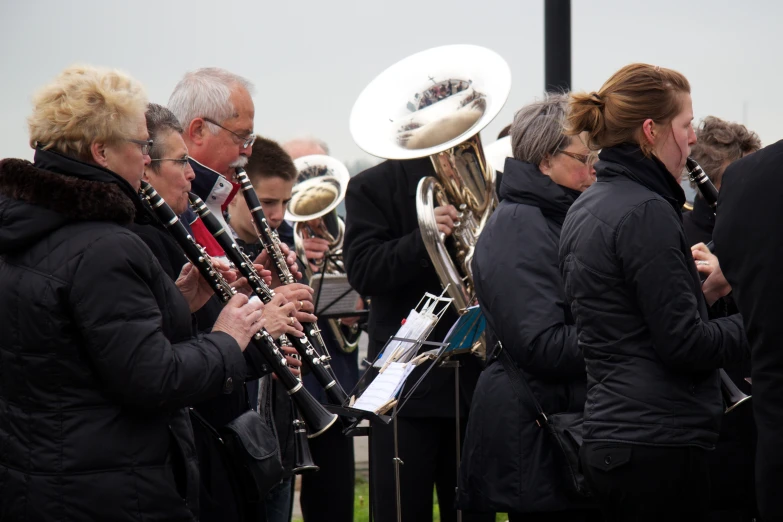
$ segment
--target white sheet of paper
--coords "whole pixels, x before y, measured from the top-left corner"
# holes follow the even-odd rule
[[[429,313],[420,313],[412,309],[405,322],[395,334],[394,337],[416,340],[422,338],[428,329],[437,321],[437,317]],[[408,362],[415,354],[413,350],[417,345],[411,342],[391,340],[381,356],[373,365],[378,368],[382,367],[388,357],[397,351],[397,356],[395,360],[401,362]]]
[[[402,363],[393,362],[388,366],[384,372],[379,374],[370,384],[360,398],[358,398],[353,407],[361,410],[375,412],[393,398],[397,393],[415,366]]]

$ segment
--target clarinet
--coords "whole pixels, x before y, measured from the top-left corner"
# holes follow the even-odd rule
[[[214,266],[211,259],[203,248],[198,245],[174,212],[150,184],[142,180],[141,185],[142,195],[149,203],[156,215],[179,245],[188,259],[199,271],[201,275],[210,285],[224,306],[236,292],[226,281]],[[331,414],[305,389],[303,385],[290,371],[284,358],[276,346],[272,337],[265,329],[262,329],[251,338],[251,343],[259,351],[291,396],[314,437],[323,433],[337,420],[337,415]]]
[[[695,184],[702,196],[710,207],[715,212],[717,206],[718,196],[718,191],[714,185],[698,163],[690,157],[686,161],[689,180]],[[721,389],[726,407],[724,413],[728,413],[745,401],[751,398],[751,396],[745,395],[725,372],[722,368],[720,369]],[[714,244],[711,240],[706,246],[712,251],[714,248]]]
[[[716,188],[705,173],[701,167],[696,161],[689,157],[686,161],[686,166],[688,170],[688,176],[690,181],[696,184],[696,186],[710,207],[714,210],[716,209],[718,197],[718,192]]]
[[[272,260],[281,283],[287,285],[295,282],[280,248],[280,239],[276,232],[269,226],[258,198],[248,177],[243,169],[236,168],[236,178],[240,183],[243,196],[250,211],[256,232],[262,245]],[[316,352],[320,357],[323,365],[331,375],[331,368],[328,362],[330,358],[317,325],[313,323],[306,323],[302,325],[312,346],[317,346],[320,350]]]
[[[197,195],[190,193],[190,203],[199,216],[207,229],[214,237],[226,254],[227,258],[248,281],[255,294],[266,304],[270,302],[275,294],[259,275],[251,261],[228,234],[217,219]],[[325,391],[330,403],[341,407],[348,402],[348,396],[340,385],[324,366],[318,352],[306,336],[298,338],[293,343],[285,336],[280,337],[281,342],[288,345],[293,345],[302,359],[308,366]]]

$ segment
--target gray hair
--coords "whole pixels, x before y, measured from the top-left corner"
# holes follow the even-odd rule
[[[168,102],[168,107],[176,116],[183,126],[187,127],[193,119],[206,117],[220,123],[234,116],[236,112],[230,98],[232,90],[237,86],[242,87],[252,95],[254,88],[251,82],[240,76],[220,68],[201,68],[187,73],[176,86]],[[219,128],[208,123],[211,132],[215,133],[219,132]]]
[[[169,132],[175,132],[182,134],[183,128],[174,113],[167,108],[158,104],[150,103],[145,114],[147,129],[151,140],[153,140],[153,145],[149,154],[152,159],[161,159],[166,152],[163,150],[162,137]],[[159,162],[153,162],[152,167],[156,170],[159,166]]]
[[[330,155],[330,149],[326,142],[318,138],[309,136],[305,137],[295,138],[284,142],[282,146],[290,155],[292,150],[298,147],[304,148],[319,147],[324,151],[324,155]]]
[[[548,154],[552,154],[570,143],[570,138],[564,134],[569,100],[567,94],[556,93],[547,93],[543,100],[537,101],[523,107],[515,115],[511,128],[512,151],[515,159],[536,165],[540,164]]]

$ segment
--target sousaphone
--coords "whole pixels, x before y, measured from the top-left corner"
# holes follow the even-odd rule
[[[350,117],[350,131],[357,145],[370,154],[385,159],[407,159],[430,157],[436,174],[420,181],[417,190],[417,214],[423,240],[438,276],[459,311],[472,304],[474,292],[471,264],[477,239],[497,203],[495,188],[495,172],[486,160],[479,133],[501,110],[510,91],[511,77],[509,66],[497,53],[482,47],[471,45],[451,45],[431,49],[412,55],[386,69],[367,86],[356,101]],[[460,218],[450,237],[446,238],[437,227],[434,208],[449,204],[455,205]]]

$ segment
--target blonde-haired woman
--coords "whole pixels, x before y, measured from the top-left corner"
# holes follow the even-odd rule
[[[566,296],[575,319],[587,371],[587,396],[584,415],[582,459],[583,470],[608,520],[696,520],[709,510],[709,482],[707,452],[716,442],[723,408],[717,370],[727,363],[747,357],[747,343],[739,316],[708,321],[707,306],[730,291],[713,257],[701,252],[693,254],[684,232],[681,213],[685,196],[678,182],[695,137],[691,122],[693,116],[689,82],[677,71],[635,63],[616,72],[598,92],[571,95],[570,133],[587,132],[589,146],[601,150],[596,168],[598,181],[571,206],[562,229],[559,255]],[[702,287],[694,257],[706,263],[698,268],[712,272]]]
[[[11,158],[0,162],[0,317],[4,317],[0,347],[0,520],[37,520],[197,520],[198,474],[189,419],[183,406],[226,392],[243,381],[246,371],[242,352],[254,330],[264,325],[260,307],[239,296],[223,312],[211,334],[192,338],[190,310],[198,309],[210,296],[194,270],[185,268],[175,286],[142,241],[125,226],[145,217],[137,194],[150,147],[145,118],[147,100],[141,85],[122,73],[88,67],[68,68],[35,96],[33,115],[29,118],[30,140],[35,150],[34,163]]]

